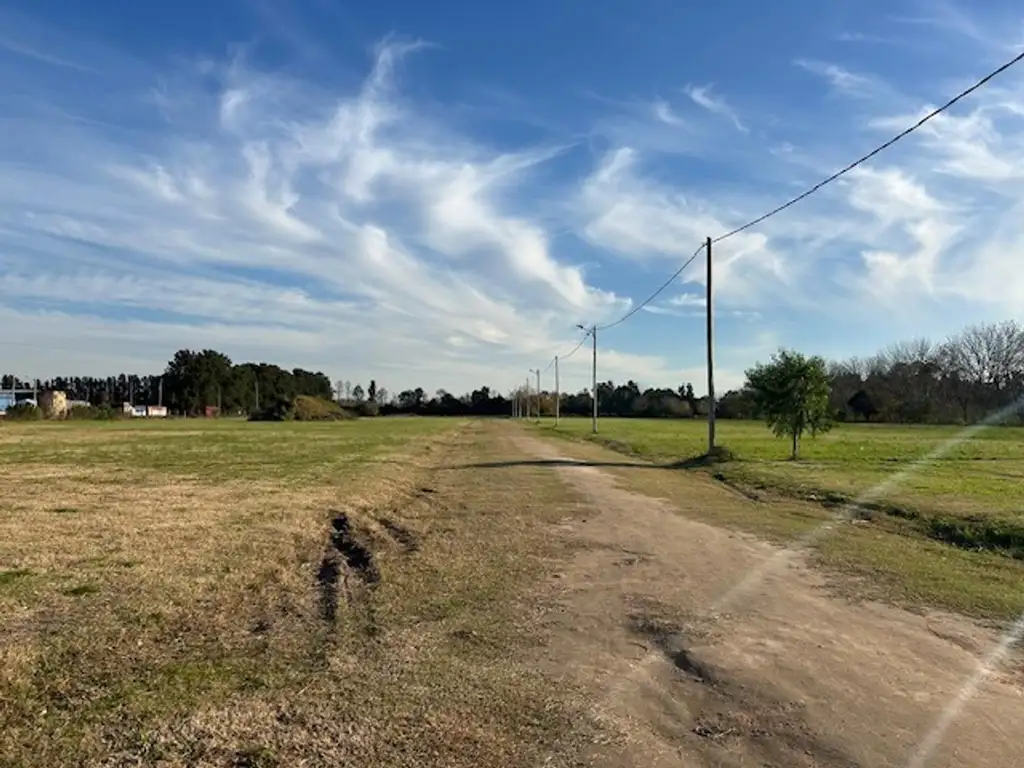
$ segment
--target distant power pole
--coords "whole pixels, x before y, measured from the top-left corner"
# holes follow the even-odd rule
[[[526,378],[526,386],[524,391],[525,403],[525,416],[528,421],[530,417],[530,380],[528,375]]]
[[[597,328],[595,324],[591,330],[593,346],[592,347],[592,390],[593,394],[592,399],[593,403],[592,424],[592,432],[597,435],[598,429],[598,401],[597,378]]]
[[[530,369],[530,372],[536,374],[537,387],[536,394],[536,403],[535,416],[538,422],[539,422],[541,415],[541,386],[540,382],[541,370],[539,369]]]
[[[158,381],[158,406],[162,407],[163,403],[163,377],[161,376]]]
[[[541,416],[541,384],[540,380],[541,374],[541,370],[536,368],[537,386],[537,420],[539,423]]]
[[[557,355],[554,359],[555,381],[555,426],[557,427],[559,423],[560,413],[560,393],[559,370],[559,360]]]
[[[706,320],[707,354],[708,417],[708,450],[709,454],[715,449],[715,418],[716,404],[714,382],[713,327],[712,290],[712,240],[709,236],[706,241]]]

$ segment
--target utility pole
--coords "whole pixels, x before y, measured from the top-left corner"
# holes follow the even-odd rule
[[[560,394],[559,371],[559,360],[557,355],[554,359],[555,381],[555,423],[556,429],[559,424],[560,412]]]
[[[524,391],[525,409],[525,416],[528,421],[530,417],[530,378],[528,375],[526,378],[526,386]]]
[[[593,407],[592,416],[592,432],[597,435],[598,429],[597,425],[598,417],[597,367],[597,327],[595,323],[589,330],[582,325],[577,324],[577,328],[592,336],[592,403]]]
[[[162,407],[163,403],[163,377],[161,376],[158,382],[158,406]]]
[[[714,382],[713,329],[712,274],[712,240],[709,236],[706,241],[706,324],[707,346],[707,376],[708,398],[708,452],[709,454],[715,449],[715,418],[716,404]]]
[[[592,399],[593,403],[592,424],[592,432],[597,435],[598,429],[598,401],[597,378],[597,328],[595,324],[591,330],[592,339],[593,345],[592,350]]]
[[[538,422],[540,421],[541,413],[541,387],[540,380],[541,372],[539,368],[537,369],[530,369],[530,372],[536,374],[537,385],[536,396],[536,404],[535,415]]]
[[[537,412],[536,414],[538,423],[540,422],[541,416],[541,384],[540,380],[541,374],[540,368],[536,369],[537,383]]]

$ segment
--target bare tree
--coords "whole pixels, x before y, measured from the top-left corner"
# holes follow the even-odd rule
[[[1024,329],[1015,321],[1008,321],[971,326],[947,341],[942,348],[942,361],[950,394],[960,404],[966,421],[971,404],[987,409],[1005,406],[1018,394],[1016,390],[1024,377]]]

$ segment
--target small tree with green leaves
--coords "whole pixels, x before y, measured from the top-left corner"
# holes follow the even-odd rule
[[[792,439],[792,459],[798,459],[799,442],[804,432],[809,431],[812,436],[828,431],[832,425],[829,408],[829,400],[831,389],[825,360],[819,356],[807,357],[795,351],[781,350],[767,363],[757,365],[746,372],[748,389],[753,393],[768,425],[778,437],[787,436]]]

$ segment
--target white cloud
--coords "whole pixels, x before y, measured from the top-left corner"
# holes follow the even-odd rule
[[[873,78],[853,72],[837,64],[807,59],[796,59],[793,64],[827,80],[833,88],[848,95],[855,95],[864,96],[874,94],[880,86]]]
[[[707,305],[706,298],[695,294],[687,293],[670,298],[668,302],[670,305],[678,307],[698,307],[702,308]]]
[[[608,154],[596,171],[583,182],[577,204],[578,212],[582,219],[582,233],[590,242],[632,259],[682,262],[690,258],[707,236],[720,234],[728,229],[714,212],[696,195],[692,198],[644,177],[637,167],[639,160],[636,152],[624,147]],[[786,284],[790,278],[786,261],[769,246],[764,234],[753,232],[739,234],[714,252],[718,278],[716,293],[725,301],[735,303],[755,303]],[[685,281],[704,283],[704,259],[696,259],[682,276]]]
[[[162,362],[179,346],[225,346],[230,354],[371,376],[377,367],[405,371],[394,385],[478,386],[477,376],[500,384],[515,370],[564,346],[579,319],[600,321],[629,303],[587,283],[583,269],[554,254],[545,227],[508,205],[533,172],[565,149],[544,146],[511,153],[490,149],[433,122],[404,100],[392,80],[400,58],[423,45],[390,41],[378,47],[375,65],[359,91],[332,95],[301,82],[250,68],[240,56],[223,65],[205,60],[193,76],[186,70],[160,81],[160,114],[175,116],[167,134],[143,147],[127,143],[88,121],[60,127],[10,123],[0,129],[0,144],[23,147],[46,162],[12,167],[0,182],[0,222],[9,250],[0,259],[13,268],[29,253],[46,255],[47,273],[10,268],[0,282],[0,299],[10,322],[39,329],[40,349],[19,356],[45,374],[65,363],[65,346],[107,350],[93,359],[98,369],[137,354],[136,370]],[[213,95],[199,85],[198,76],[221,84]],[[57,103],[68,94],[46,92]]]
[[[684,89],[688,96],[697,104],[711,113],[724,117],[733,123],[739,131],[747,133],[748,129],[743,124],[736,113],[727,103],[724,98],[715,96],[711,93],[712,89],[711,85],[701,86],[688,86]]]
[[[679,127],[685,126],[686,122],[674,112],[669,104],[663,100],[656,100],[652,107],[655,117],[662,122],[670,126]]]
[[[123,56],[17,37],[18,56],[0,59],[0,75],[13,76],[9,61],[27,57],[69,79],[103,77],[104,99],[83,99],[84,90],[48,77],[22,82],[34,106],[0,123],[0,317],[12,327],[31,327],[40,347],[19,350],[20,363],[45,374],[66,365],[152,369],[180,346],[221,346],[234,356],[319,368],[354,380],[375,375],[388,388],[513,386],[522,371],[574,346],[574,324],[612,320],[677,267],[703,242],[779,204],[924,114],[935,83],[915,83],[907,47],[895,45],[893,69],[869,76],[837,64],[801,59],[796,63],[830,83],[826,104],[781,105],[769,116],[745,93],[743,119],[709,86],[689,86],[685,92],[697,106],[624,96],[556,132],[546,120],[545,139],[524,145],[481,141],[471,127],[410,96],[400,80],[417,74],[408,54],[426,45],[385,40],[363,82],[310,80],[258,67],[251,48],[226,61],[208,60],[160,72]],[[750,333],[755,326],[777,341],[776,328],[835,328],[899,309],[914,323],[926,317],[1024,312],[1019,255],[1024,247],[1024,86],[1010,72],[883,155],[781,215],[714,246],[717,317]],[[633,355],[603,345],[630,341],[627,333],[602,340],[600,376],[656,384],[703,378],[671,355]],[[703,258],[697,258],[680,279],[682,293],[643,307],[648,318],[702,315]],[[736,343],[722,353],[738,372],[752,350]],[[723,126],[723,119],[759,138],[758,146]],[[588,361],[575,357],[585,383]]]

